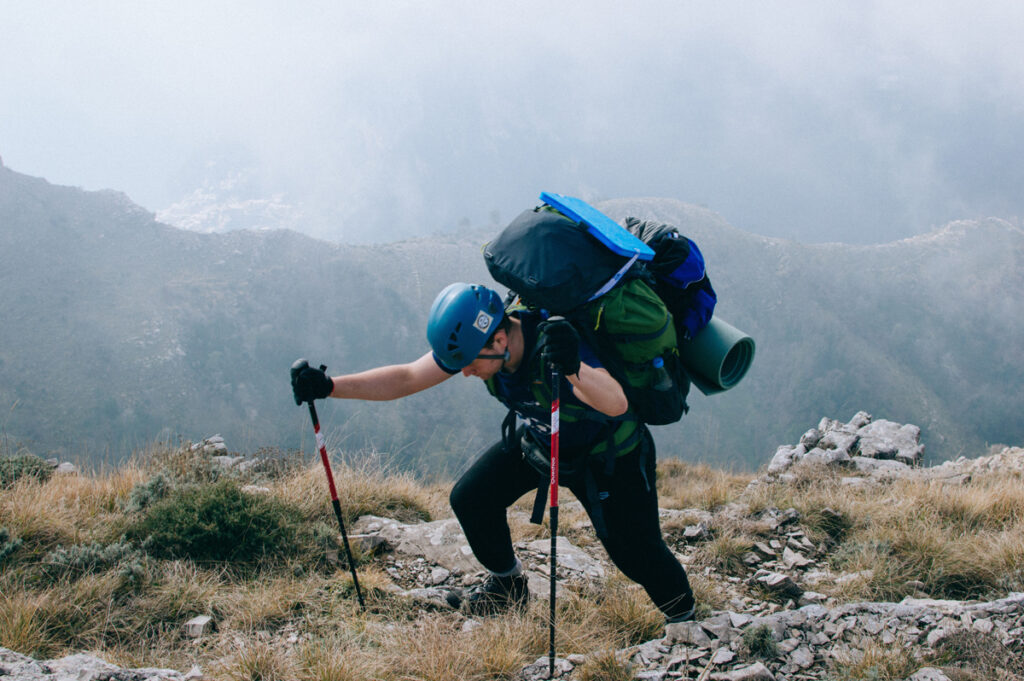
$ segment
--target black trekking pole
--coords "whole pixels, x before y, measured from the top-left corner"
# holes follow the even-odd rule
[[[557,563],[556,554],[558,523],[559,450],[560,373],[557,367],[551,366],[552,393],[551,414],[551,435],[550,452],[551,456],[550,501],[551,560],[550,577],[549,678],[554,678],[555,654],[556,585],[556,573]]]
[[[364,613],[366,608],[358,580],[355,563],[347,535],[331,467],[326,450],[325,441],[322,435],[314,400],[310,399],[308,403],[310,414],[314,427],[316,442],[327,479],[333,507],[340,529],[347,558],[349,564],[358,601]],[[325,371],[327,366],[321,365],[320,370]]]

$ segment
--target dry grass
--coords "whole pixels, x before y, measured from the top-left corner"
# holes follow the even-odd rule
[[[177,623],[201,614],[207,614],[218,617],[224,615],[231,607],[228,577],[223,570],[213,567],[207,569],[201,568],[191,561],[179,560],[162,563],[152,586],[133,600],[140,618],[151,621]]]
[[[665,619],[663,614],[653,607],[649,598],[643,589],[616,572],[608,579],[597,595],[595,608],[592,604],[583,605],[593,609],[592,615],[601,631],[620,647],[635,645],[656,638],[663,633]]]
[[[374,681],[382,678],[385,671],[378,656],[360,645],[358,638],[348,635],[331,633],[316,641],[305,644],[298,650],[298,673],[297,678],[303,681]]]
[[[853,651],[852,655],[835,654],[832,665],[832,677],[837,681],[901,681],[916,672],[923,665],[914,657],[912,649],[900,647],[885,647],[875,644],[870,644],[862,651]]]
[[[187,668],[196,662],[213,678],[253,680],[282,678],[315,681],[513,679],[524,665],[548,654],[548,603],[536,599],[525,612],[483,620],[477,628],[463,630],[464,619],[456,613],[432,611],[388,591],[391,579],[373,557],[360,556],[359,577],[369,612],[360,612],[347,567],[333,568],[312,553],[243,571],[226,564],[147,559],[143,580],[131,581],[116,569],[40,582],[37,577],[41,555],[58,545],[116,541],[128,515],[122,509],[133,488],[160,470],[197,483],[217,477],[194,452],[157,446],[123,468],[94,475],[56,476],[44,484],[26,480],[0,493],[0,523],[25,545],[4,562],[0,578],[0,645],[44,658],[88,649],[124,665]],[[841,599],[898,599],[914,591],[906,583],[916,579],[934,597],[980,597],[1008,588],[1024,588],[1024,484],[1006,476],[978,477],[965,487],[916,482],[860,488],[842,486],[835,471],[803,469],[792,483],[746,488],[751,478],[674,460],[659,464],[658,490],[664,507],[716,510],[738,501],[754,512],[768,508],[797,508],[803,526],[816,540],[838,549],[827,561],[834,569],[849,572],[872,569],[871,578],[842,587],[822,587]],[[664,619],[640,588],[618,574],[591,585],[564,584],[558,601],[557,650],[560,657],[576,652],[587,658],[574,677],[589,681],[631,679],[630,666],[613,651],[662,636]],[[422,485],[410,476],[335,463],[333,470],[347,520],[366,512],[407,521],[448,516],[448,485]],[[727,607],[731,592],[718,586],[716,573],[747,574],[741,558],[754,541],[769,534],[768,523],[748,517],[715,518],[713,538],[695,549],[688,571],[702,617]],[[300,508],[307,522],[337,533],[323,470],[316,461],[286,467],[261,481],[280,500]],[[846,679],[897,679],[910,674],[906,652],[869,649],[848,661]],[[581,546],[596,542],[587,516],[564,490],[559,532]],[[181,624],[197,614],[213,615],[219,630],[197,644],[182,635]],[[547,528],[526,523],[515,514],[511,527],[516,542],[547,537]],[[515,509],[529,512],[533,497],[527,494]],[[289,645],[283,632],[294,632],[300,640]]]
[[[44,594],[38,594],[27,591],[18,591],[5,584],[5,589],[0,590],[0,646],[26,654],[41,657],[47,656],[52,649],[46,637],[47,625],[44,602],[48,597]]]
[[[711,467],[704,464],[690,464],[677,459],[664,459],[657,464],[657,485],[659,496],[659,505],[664,508],[676,509],[695,508],[709,511],[713,511],[735,500],[742,492],[753,478],[751,474],[736,474]]]
[[[745,533],[733,523],[723,523],[715,529],[713,537],[699,546],[694,555],[694,563],[698,566],[712,566],[727,574],[745,574],[746,567],[743,561],[743,557],[753,546],[755,539]]]
[[[383,615],[390,623],[382,627],[379,620],[369,622],[358,643],[348,642],[346,646],[359,648],[357,655],[376,650],[375,660],[383,673],[378,678],[394,679],[453,680],[515,679],[524,666],[547,654],[549,643],[549,607],[546,601],[534,601],[525,613],[507,613],[499,617],[481,620],[479,627],[464,631],[461,616],[437,613],[402,622],[395,612]],[[618,576],[594,590],[580,591],[567,587],[559,597],[556,618],[556,650],[560,657],[576,652],[590,657],[663,635],[663,619],[639,589]]]
[[[247,632],[273,628],[286,622],[302,611],[319,585],[319,579],[300,579],[270,576],[264,579],[260,579],[238,585],[232,591],[230,604],[223,620],[223,626],[229,629]]]
[[[242,642],[231,657],[219,663],[216,676],[231,681],[284,681],[297,678],[299,673],[299,663],[287,650],[260,640]]]
[[[1024,520],[1024,486],[1019,476],[991,475],[976,477],[970,486],[955,486],[938,483],[921,483],[909,486],[908,492],[911,497],[924,505],[934,508],[937,516],[952,530],[965,532],[998,531],[1019,527]]]
[[[438,488],[428,488],[418,483],[414,477],[407,473],[395,474],[373,470],[357,470],[343,464],[335,463],[331,466],[344,517],[350,521],[364,514],[380,515],[403,521],[430,520],[442,504],[446,507],[448,499],[440,500]],[[322,464],[316,462],[270,486],[274,494],[287,503],[301,509],[308,519],[319,519],[335,524],[326,476]]]
[[[134,454],[130,465],[137,468],[147,476],[163,473],[180,482],[206,482],[215,480],[219,472],[214,466],[209,456],[203,453],[201,449],[193,450],[186,441],[176,445],[164,442],[154,444]]]
[[[11,489],[0,490],[0,526],[7,527],[38,555],[51,550],[56,546],[95,541],[105,542],[115,539],[126,525],[118,503],[141,477],[136,469],[128,468],[102,477],[92,477],[80,475],[55,475],[48,482],[40,484],[33,479],[21,479]]]
[[[845,600],[860,598],[898,600],[917,591],[906,583],[923,582],[925,592],[937,598],[961,598],[982,597],[1021,582],[1024,548],[1019,539],[1024,531],[1024,488],[1016,476],[995,475],[977,476],[969,485],[959,486],[932,481],[899,481],[893,484],[850,487],[840,484],[838,473],[815,467],[801,467],[793,483],[758,487],[745,498],[752,508],[795,507],[802,515],[804,526],[819,539],[830,538],[842,541],[831,564],[845,572],[873,571],[869,580],[832,588],[830,594]]]
[[[0,646],[39,657],[49,657],[78,646],[87,647],[100,646],[108,636],[120,635],[121,631],[111,617],[116,594],[122,584],[121,578],[111,573],[87,575],[72,583],[63,583],[40,590],[24,588],[0,595]]]
[[[1024,677],[1024,658],[1010,650],[994,635],[972,630],[958,630],[938,642],[932,664],[941,665],[949,676],[957,681],[979,681],[998,678],[1002,681],[1021,681]]]
[[[841,472],[823,465],[804,464],[794,468],[795,481],[784,484],[758,485],[742,495],[742,500],[754,514],[769,508],[783,509],[794,508],[800,513],[805,528],[820,539],[832,534],[831,515],[822,513],[827,509],[846,517],[864,517],[854,515],[860,512],[864,503],[870,504],[878,490],[846,486],[841,483]]]
[[[925,593],[942,598],[981,597],[996,590],[1007,575],[1018,573],[1024,564],[1024,547],[1018,539],[1024,531],[1024,491],[1013,481],[996,478],[984,478],[967,487],[955,487],[934,482],[907,482],[867,492],[850,492],[844,497],[829,500],[834,504],[845,508],[853,523],[838,554],[838,564],[846,571],[875,570],[862,593],[846,593],[847,597],[861,596],[896,600],[910,594],[905,583],[913,580],[925,583]]]
[[[577,673],[580,681],[632,681],[634,677],[634,670],[632,665],[614,650],[608,650],[599,652],[589,657]]]
[[[468,642],[472,650],[477,651],[479,655],[479,670],[482,678],[495,679],[511,679],[521,671],[522,667],[533,662],[540,654],[539,648],[547,641],[542,641],[538,630],[547,632],[535,619],[518,616],[495,618],[484,621],[482,626],[471,633]]]
[[[696,602],[696,618],[701,619],[711,616],[713,610],[724,610],[728,608],[728,596],[714,581],[694,570],[688,569],[688,577]]]
[[[379,628],[376,632],[380,651],[390,675],[394,678],[416,679],[420,681],[449,681],[453,679],[471,679],[481,672],[480,657],[477,650],[467,645],[469,636],[460,636],[461,622],[455,616],[438,616],[421,619],[406,625],[392,628]]]

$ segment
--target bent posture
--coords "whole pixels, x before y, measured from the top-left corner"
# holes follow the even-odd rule
[[[670,622],[693,618],[694,598],[685,572],[663,540],[659,523],[655,473],[655,446],[647,427],[634,416],[623,389],[567,320],[545,320],[535,311],[515,308],[505,312],[499,294],[483,286],[455,283],[444,289],[433,302],[426,332],[432,350],[413,361],[331,378],[309,366],[295,373],[292,384],[297,402],[329,397],[368,400],[393,400],[433,387],[459,373],[482,379],[490,393],[509,408],[500,440],[487,450],[454,485],[449,499],[476,559],[492,574],[485,584],[470,595],[465,607],[474,615],[525,605],[528,595],[522,564],[515,555],[507,519],[507,508],[530,490],[539,490],[534,517],[539,520],[547,477],[551,392],[545,368],[554,364],[561,372],[560,481],[581,501],[613,563],[628,577],[641,585]]]

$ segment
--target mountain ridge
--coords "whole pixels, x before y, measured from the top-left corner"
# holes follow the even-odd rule
[[[156,438],[195,437],[223,431],[241,449],[300,446],[309,429],[289,395],[283,372],[297,356],[305,356],[340,373],[413,358],[423,351],[426,314],[435,293],[452,280],[490,282],[479,248],[497,229],[467,230],[374,246],[336,244],[283,229],[201,234],[164,225],[121,193],[61,187],[0,167],[0,284],[4,329],[0,332],[0,429],[9,438],[45,451],[69,451],[82,442],[117,457]],[[1009,292],[1023,289],[1024,232],[1003,219],[952,223],[926,235],[878,245],[805,244],[755,235],[734,227],[713,211],[671,199],[613,199],[597,204],[616,220],[629,215],[674,223],[702,246],[720,301],[717,313],[758,340],[758,354],[751,372],[737,389],[710,399],[691,393],[691,412],[680,425],[655,430],[665,454],[756,467],[772,454],[763,443],[795,440],[797,426],[822,411],[842,416],[865,407],[887,417],[923,425],[930,454],[942,459],[992,442],[1024,440],[1015,415],[1024,405],[1013,393],[1024,378],[1019,337],[1024,336],[1022,303]],[[403,465],[429,470],[464,465],[463,459],[495,439],[501,408],[481,399],[478,385],[456,379],[432,392],[385,405],[332,401],[326,423],[340,443],[394,452]]]

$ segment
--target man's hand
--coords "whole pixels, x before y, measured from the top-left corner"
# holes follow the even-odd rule
[[[310,367],[306,359],[299,359],[291,366],[291,383],[296,404],[300,405],[304,402],[312,402],[316,399],[322,399],[330,396],[334,389],[334,385],[332,379],[326,375],[324,368],[317,369]]]
[[[580,356],[579,352],[580,340],[579,334],[569,321],[562,318],[553,318],[540,324],[538,328],[540,335],[539,348],[543,359],[546,363],[559,369],[566,376],[577,374],[580,368]]]

